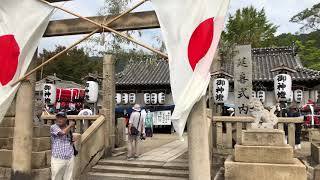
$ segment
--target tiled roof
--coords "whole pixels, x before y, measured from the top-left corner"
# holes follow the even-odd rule
[[[278,67],[283,66],[296,70],[297,72],[291,74],[293,80],[295,81],[316,80],[320,79],[320,71],[311,70],[302,66],[301,62],[294,49],[286,47],[282,47],[280,48],[256,48],[252,49],[253,73],[253,80],[261,82],[272,81],[277,72],[271,72],[271,70]],[[132,63],[127,66],[121,73],[117,74],[117,85],[170,85],[169,67],[166,61],[158,61],[153,64],[142,62]],[[232,75],[234,74],[233,62],[227,62],[223,64],[222,69],[228,73]]]
[[[141,61],[134,63],[129,63],[126,68],[122,72],[118,73],[116,77],[117,77],[116,84],[119,85],[169,85],[170,83],[169,66],[167,62],[163,60],[158,60],[160,61],[150,62]]]

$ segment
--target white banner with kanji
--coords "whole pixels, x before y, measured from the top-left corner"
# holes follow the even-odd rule
[[[0,5],[0,123],[11,104],[17,91],[19,84],[12,86],[13,81],[14,82],[25,74],[30,64],[39,42],[45,31],[54,8],[37,0],[1,0]]]
[[[172,117],[172,122],[177,133],[182,136],[187,119],[190,112],[195,103],[206,93],[210,78],[210,68],[215,52],[217,48],[221,33],[224,27],[224,21],[229,5],[229,0],[152,0],[153,5],[160,23],[169,58],[170,76],[170,80],[175,108]]]

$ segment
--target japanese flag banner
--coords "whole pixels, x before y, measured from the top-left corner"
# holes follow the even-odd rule
[[[11,104],[19,87],[19,83],[14,86],[10,85],[25,74],[30,64],[39,42],[43,35],[49,22],[49,19],[53,11],[53,8],[36,0],[1,0],[0,5],[0,123]]]
[[[214,57],[215,52],[217,48],[221,33],[224,27],[224,21],[229,5],[229,0],[151,0],[160,23],[161,28],[169,58],[170,78],[171,87],[175,108],[171,118],[175,129],[179,136],[182,136],[187,119],[190,112],[195,103],[200,100],[201,97],[205,95],[210,79],[210,67]]]

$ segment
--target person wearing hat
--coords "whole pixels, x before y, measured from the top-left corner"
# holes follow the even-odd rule
[[[234,108],[231,107],[226,110],[229,112],[230,116],[234,116],[235,112],[234,113]]]
[[[145,115],[144,117],[141,112],[141,108],[139,104],[135,104],[133,108],[132,107],[133,111],[130,117],[129,121],[128,134],[129,132],[128,143],[128,151],[127,158],[128,160],[132,160],[138,158],[139,156],[139,149],[141,141],[140,137],[143,136],[145,119]]]
[[[73,146],[71,129],[76,124],[72,121],[70,121],[68,125],[67,122],[67,114],[64,112],[60,112],[56,114],[56,119],[55,124],[50,127],[51,139],[52,155],[51,160],[51,164],[52,180],[72,180],[74,163],[74,148]]]

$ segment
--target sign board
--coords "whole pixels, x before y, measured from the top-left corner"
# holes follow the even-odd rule
[[[153,125],[171,125],[171,111],[155,111],[157,112],[152,112],[153,114]]]
[[[244,116],[248,114],[248,104],[250,100],[252,97],[252,64],[251,49],[251,45],[245,45],[241,46],[237,46],[236,51],[236,55],[233,60],[234,66],[234,84],[235,106],[235,115],[238,116]]]

